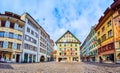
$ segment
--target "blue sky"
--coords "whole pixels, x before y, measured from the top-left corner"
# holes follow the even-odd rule
[[[98,23],[99,18],[102,16],[107,7],[109,7],[113,2],[113,0],[0,0],[0,13],[5,13],[3,12],[8,11],[13,12],[17,14],[22,15],[22,13],[27,12],[45,29],[48,34],[50,34],[51,38],[55,41],[68,30],[69,30],[82,42],[83,42],[85,38],[86,38],[92,26]]]

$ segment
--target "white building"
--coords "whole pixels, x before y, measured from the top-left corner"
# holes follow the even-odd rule
[[[21,17],[21,19],[25,21],[24,32],[23,46],[23,50],[22,61],[25,62],[38,62],[37,58],[39,57],[37,57],[39,46],[38,48],[39,44],[39,41],[38,43],[39,37],[38,38],[39,34],[39,25],[28,13],[24,13]]]
[[[23,47],[22,61],[25,62],[37,62],[46,61],[50,61],[50,52],[51,54],[50,49],[50,37],[40,25],[27,13],[24,13],[21,17],[21,19],[25,21],[24,32]]]
[[[39,35],[40,41],[39,40],[40,44],[39,46],[38,59],[39,57],[38,61],[48,61],[47,58],[48,58],[47,54],[49,45],[48,46],[49,40],[48,42],[49,36],[46,32],[45,32],[43,28],[41,28],[40,31],[40,37]]]

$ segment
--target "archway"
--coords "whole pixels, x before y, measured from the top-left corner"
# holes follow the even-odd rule
[[[42,57],[41,55],[40,62],[44,62],[45,61],[45,57],[43,56]]]

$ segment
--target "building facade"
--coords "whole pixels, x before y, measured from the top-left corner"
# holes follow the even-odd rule
[[[5,14],[0,14],[0,59],[4,59],[4,62],[21,62],[22,52],[22,43],[24,28],[24,21],[21,20],[19,15],[15,14],[11,12],[5,12]]]
[[[97,48],[98,44],[97,37],[95,32],[95,28],[94,30],[95,26],[92,26],[91,30],[89,34],[89,39],[90,37],[89,41],[90,41],[89,47],[90,49],[89,54],[90,58],[90,62],[98,62],[98,52]]]
[[[24,45],[23,50],[23,55],[22,59],[23,57],[23,62],[37,62],[50,61],[51,53],[50,45],[51,47],[50,41],[50,37],[42,27],[32,18],[33,17],[28,14],[28,13],[24,13],[21,17],[21,19],[25,21],[25,26],[24,31],[25,29],[24,36],[23,44],[24,42],[23,47]]]
[[[87,58],[87,54],[86,50],[87,52],[86,47],[86,42],[88,42],[87,39],[87,37],[81,46],[80,49],[81,54],[80,52],[82,62],[83,61],[87,61],[88,60]]]
[[[29,61],[29,63],[45,61],[50,61],[51,55],[51,47],[53,48],[54,44],[53,46],[54,43],[51,44],[50,39],[49,33],[48,35],[45,30],[38,24],[30,14],[26,13],[24,13],[24,14],[20,16],[11,12],[5,12],[5,14],[0,14],[0,61],[3,60],[5,61],[3,62],[23,62],[28,63]]]
[[[120,63],[120,0],[114,0],[114,2],[111,6],[112,12],[113,10],[113,14],[112,17],[113,15],[112,19],[113,29],[114,40],[115,54],[114,52],[115,57],[114,60],[115,58],[115,63]]]
[[[38,48],[39,45],[39,41],[38,43],[39,37],[38,38],[39,34],[39,28],[38,30],[39,27],[35,20],[27,13],[24,13],[21,17],[22,20],[25,21],[24,31],[23,46],[23,50],[22,61],[25,62],[37,62],[37,57],[38,59],[37,55],[38,53],[37,54],[39,47]]]
[[[99,20],[99,22],[95,29],[97,34],[97,38],[99,43],[98,48],[98,53],[99,57],[102,57],[103,61],[106,62],[114,62],[115,60],[114,56],[115,58],[115,54],[114,39],[113,30],[114,32],[113,28],[112,19],[112,12],[111,8],[109,8],[104,12],[104,16],[102,16]]]
[[[57,62],[65,61],[70,62],[71,62],[75,61],[80,62],[80,41],[69,31],[68,30],[65,34],[56,41],[57,48],[56,61]]]
[[[95,48],[95,50],[97,46],[98,53],[98,57],[96,53],[95,56],[97,56],[98,60],[100,61],[99,57],[100,58],[101,57],[104,63],[120,63],[120,0],[114,0],[114,1],[111,5],[111,6],[106,9],[104,13],[104,16],[100,16],[102,17],[100,18],[98,23],[95,27],[94,29],[95,31],[94,37],[93,35],[90,39],[91,41],[90,40],[90,45],[92,45],[92,37],[95,41],[95,38],[97,38],[97,43]],[[90,46],[90,55],[93,53],[91,52],[94,48]],[[82,51],[84,48],[84,46],[82,46],[81,49]]]
[[[39,54],[39,61],[42,61],[40,62],[45,61],[49,61],[50,57],[50,37],[45,31],[42,27],[40,30],[40,37],[39,35],[40,39],[40,43],[39,50],[38,56]]]

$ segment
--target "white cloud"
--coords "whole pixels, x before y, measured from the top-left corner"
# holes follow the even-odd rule
[[[39,21],[40,25],[46,30],[49,35],[50,33],[51,38],[55,41],[68,30],[69,30],[83,42],[84,40],[87,36],[90,30],[91,26],[97,24],[98,20],[105,10],[113,1],[113,0],[80,0],[33,0],[35,1],[31,0],[27,1],[23,0],[15,0],[9,1],[11,0],[5,1],[7,0],[1,0],[0,3],[0,12],[9,11],[14,12],[18,14],[22,14],[24,12],[28,12],[32,17],[38,21]],[[56,7],[57,11],[56,13],[55,9]]]

